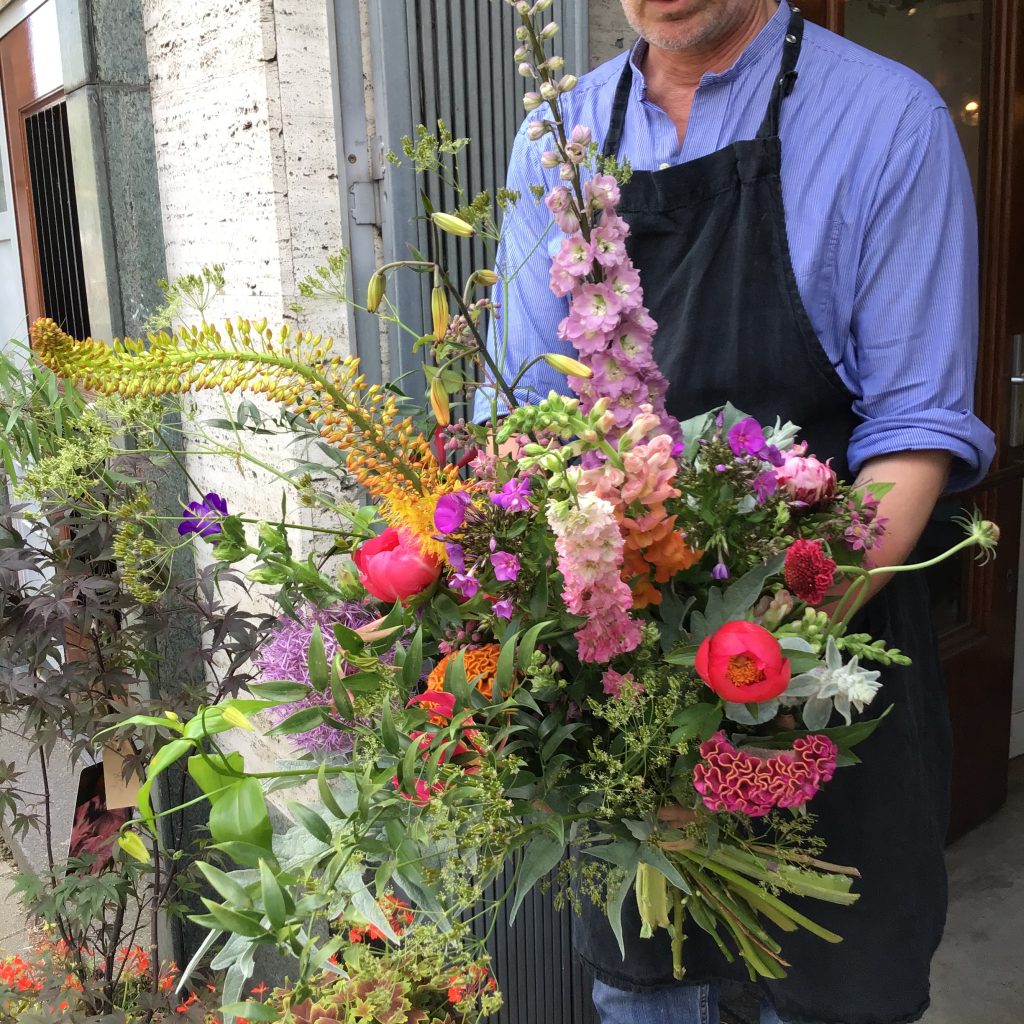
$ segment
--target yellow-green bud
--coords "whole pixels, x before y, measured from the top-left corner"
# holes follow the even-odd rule
[[[120,834],[117,839],[118,845],[125,854],[142,863],[149,863],[151,859],[149,850],[140,836],[135,831],[128,831]]]
[[[550,102],[557,98],[558,94],[558,90],[556,86],[550,82],[543,82],[540,86],[540,93],[543,99]]]
[[[551,22],[544,26],[544,28],[540,31],[539,36],[541,40],[547,40],[553,38],[559,30],[559,25],[555,22]]]
[[[473,276],[478,283],[486,287],[491,287],[498,283],[499,278],[496,272],[490,269],[476,270]]]
[[[539,108],[543,101],[542,96],[537,92],[531,91],[524,94],[522,102],[525,110],[531,112]]]
[[[592,370],[579,361],[571,357],[554,353],[545,353],[543,358],[552,368],[567,375],[588,379],[593,376]]]
[[[431,298],[431,309],[434,339],[439,342],[444,340],[447,332],[449,321],[449,308],[447,294],[444,287],[439,286],[432,289]]]
[[[462,237],[472,237],[475,233],[474,227],[467,222],[451,214],[437,212],[432,214],[431,218],[434,224],[443,231]]]
[[[449,398],[445,387],[439,377],[435,377],[431,383],[430,392],[430,402],[433,413],[438,424],[443,427],[449,425],[451,421]]]
[[[371,277],[368,285],[367,296],[367,308],[368,312],[373,313],[377,311],[385,295],[386,283],[385,275],[381,271],[376,271]]]
[[[560,92],[568,92],[573,90],[578,83],[578,79],[575,75],[567,74],[562,77],[558,83],[558,88]]]
[[[233,726],[248,731],[254,731],[254,727],[247,717],[237,708],[233,706],[227,706],[222,709],[222,716],[224,721]]]

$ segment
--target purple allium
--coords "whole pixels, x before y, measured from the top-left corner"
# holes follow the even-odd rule
[[[495,575],[496,580],[503,582],[515,581],[518,577],[520,570],[520,562],[517,556],[503,551],[496,551],[489,556]]]
[[[206,538],[222,533],[221,519],[228,514],[227,501],[215,493],[211,492],[206,494],[203,501],[194,501],[187,504],[183,511],[183,520],[178,527],[178,531],[181,536],[193,534]]]
[[[281,616],[267,641],[253,659],[263,681],[283,680],[309,684],[308,650],[314,627],[319,624],[328,662],[332,663],[339,648],[332,628],[336,622],[355,629],[370,623],[376,617],[372,611],[357,602],[343,602],[321,611],[308,604],[297,609],[298,620]],[[350,733],[324,724],[289,738],[295,745],[311,752],[345,754],[352,750],[353,740]],[[276,724],[302,708],[323,706],[335,709],[329,692],[322,694],[312,690],[308,696],[298,701],[269,709],[266,714]],[[343,672],[350,674],[358,670],[342,661]]]
[[[505,482],[500,492],[491,493],[490,497],[492,502],[499,507],[511,512],[517,512],[530,511],[532,507],[529,500],[530,490],[530,480],[526,477],[518,477]]]
[[[498,618],[507,619],[511,619],[514,612],[514,607],[512,601],[508,599],[503,599],[494,603],[493,608],[493,612]]]
[[[717,580],[723,580],[728,579],[730,575],[728,567],[720,560],[713,568],[711,572],[712,577]]]
[[[778,486],[777,478],[772,470],[768,470],[758,475],[754,480],[752,485],[757,500],[759,504],[763,504],[776,490]]]
[[[471,500],[470,495],[465,492],[458,492],[444,495],[438,499],[434,513],[434,523],[437,529],[443,534],[451,534],[460,528],[464,522],[467,508]]]
[[[734,454],[738,456],[751,455],[761,457],[766,449],[766,441],[760,424],[753,417],[748,417],[733,424],[728,433],[728,443]]]

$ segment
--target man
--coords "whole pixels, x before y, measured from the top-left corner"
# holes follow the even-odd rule
[[[933,87],[911,71],[818,28],[777,0],[621,0],[639,40],[630,52],[585,75],[562,105],[567,126],[588,125],[605,153],[629,160],[635,171],[618,210],[631,225],[630,250],[656,322],[655,354],[670,383],[668,409],[680,419],[728,401],[763,420],[792,419],[820,457],[831,457],[840,475],[895,483],[882,505],[890,525],[879,561],[896,565],[908,557],[944,489],[965,489],[984,475],[993,453],[993,435],[971,414],[977,334],[977,243],[970,181],[950,117]],[[863,628],[908,652],[915,665],[886,671],[884,694],[896,709],[861,750],[865,764],[839,775],[814,804],[830,860],[859,866],[861,900],[853,908],[807,907],[807,912],[845,937],[838,947],[796,933],[781,940],[791,968],[785,980],[760,985],[762,1024],[891,1024],[919,1019],[928,1004],[928,966],[944,926],[946,895],[942,851],[948,807],[949,734],[943,689],[922,579],[900,575],[865,608]],[[711,1024],[718,1020],[718,982],[747,979],[741,964],[729,965],[704,934],[693,928],[684,948],[689,983],[673,983],[667,938],[640,940],[636,915],[623,926],[631,940],[624,960],[599,908],[581,921],[576,944],[596,975],[595,1000],[604,1024]],[[541,351],[572,351],[555,338],[566,305],[547,291],[548,264],[561,239],[544,206],[530,201],[531,183],[558,184],[523,131],[513,150],[508,185],[524,195],[506,221],[498,265],[506,280],[501,321],[493,324],[492,345],[511,371]],[[566,384],[542,365],[524,382],[532,398]]]

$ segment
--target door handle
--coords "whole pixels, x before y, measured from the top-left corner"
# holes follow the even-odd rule
[[[1010,389],[1008,443],[1010,447],[1019,447],[1024,445],[1024,333],[1011,336],[1012,355],[1011,375],[1009,379]]]

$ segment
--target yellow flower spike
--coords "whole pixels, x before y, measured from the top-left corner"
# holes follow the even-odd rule
[[[117,840],[118,845],[125,854],[142,863],[149,863],[151,859],[149,850],[139,835],[133,831],[120,833]]]
[[[449,321],[449,308],[446,290],[440,286],[432,288],[431,301],[431,307],[434,336],[436,341],[443,341],[447,332]]]
[[[379,307],[385,295],[386,287],[386,281],[385,276],[381,271],[376,271],[371,277],[368,285],[367,294],[367,311],[371,313],[375,313]]]
[[[587,379],[593,376],[592,370],[577,360],[561,354],[547,353],[542,358],[554,369],[569,376],[574,376]]]
[[[245,715],[234,706],[227,706],[222,709],[222,717],[224,721],[233,726],[248,731],[254,731],[254,727]]]
[[[439,377],[435,377],[431,383],[430,392],[430,401],[432,410],[438,424],[443,427],[450,425],[451,419],[449,397],[447,391]]]
[[[442,230],[460,237],[471,237],[475,235],[475,228],[467,222],[453,215],[436,211],[431,216],[433,223]]]

